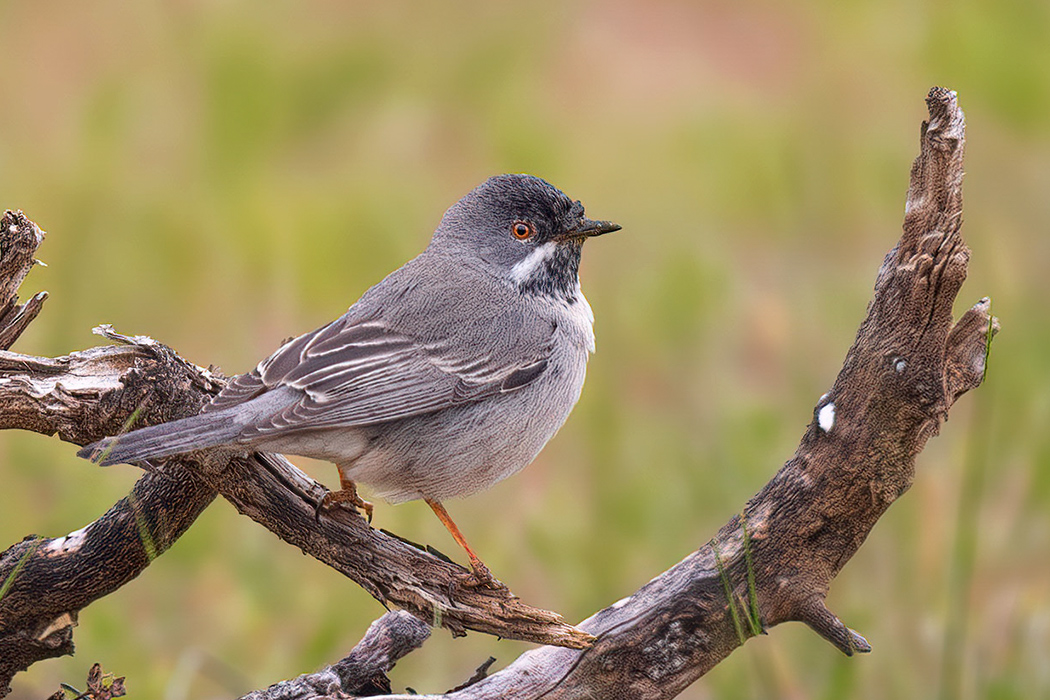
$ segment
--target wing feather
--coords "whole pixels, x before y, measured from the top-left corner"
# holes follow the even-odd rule
[[[212,411],[242,403],[283,385],[299,390],[299,400],[247,427],[242,439],[321,428],[356,427],[396,420],[474,401],[493,395],[518,390],[539,378],[548,367],[555,329],[551,324],[544,341],[512,352],[494,353],[444,340],[425,344],[376,320],[356,321],[347,315],[330,324],[288,342],[251,372],[234,378],[206,410]],[[493,354],[508,356],[500,362]]]

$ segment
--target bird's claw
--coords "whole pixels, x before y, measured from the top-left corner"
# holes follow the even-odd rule
[[[319,521],[321,513],[339,505],[345,505],[356,514],[361,515],[371,524],[373,515],[374,507],[372,503],[363,499],[357,494],[356,489],[344,489],[337,491],[328,491],[317,505],[315,511],[315,518]]]
[[[487,566],[480,559],[471,561],[471,572],[462,574],[457,578],[456,584],[470,589],[479,588],[485,588],[498,591],[505,591],[509,590],[505,584],[493,576]]]

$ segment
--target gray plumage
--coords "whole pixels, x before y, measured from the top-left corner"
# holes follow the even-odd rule
[[[591,309],[579,289],[578,268],[584,239],[620,228],[614,224],[586,219],[583,207],[543,180],[523,174],[492,177],[448,210],[425,251],[373,287],[338,320],[288,342],[250,372],[234,378],[201,415],[108,438],[81,450],[80,456],[100,458],[102,464],[136,461],[221,445],[315,457],[335,462],[345,479],[362,482],[393,503],[421,497],[438,501],[483,490],[527,465],[566,420],[582,389],[588,354],[594,350]]]

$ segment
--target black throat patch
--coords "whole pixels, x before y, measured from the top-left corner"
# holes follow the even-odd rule
[[[582,249],[582,241],[569,241],[555,244],[553,251],[524,271],[518,282],[519,289],[522,293],[544,295],[571,303],[575,302],[579,287],[578,275]],[[535,256],[541,248],[536,248],[533,252]],[[527,260],[518,265],[527,265]]]

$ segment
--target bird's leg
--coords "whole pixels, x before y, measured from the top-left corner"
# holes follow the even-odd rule
[[[318,510],[328,509],[338,504],[348,504],[356,510],[363,511],[369,524],[371,523],[374,509],[373,504],[363,499],[358,495],[355,482],[345,477],[340,469],[340,490],[335,492],[328,491],[321,501]]]
[[[469,545],[455,523],[440,502],[427,498],[423,498],[458,544],[464,549],[469,559],[472,571],[471,578],[463,583],[469,587],[484,586],[498,589],[507,587],[492,575],[490,571]]]

